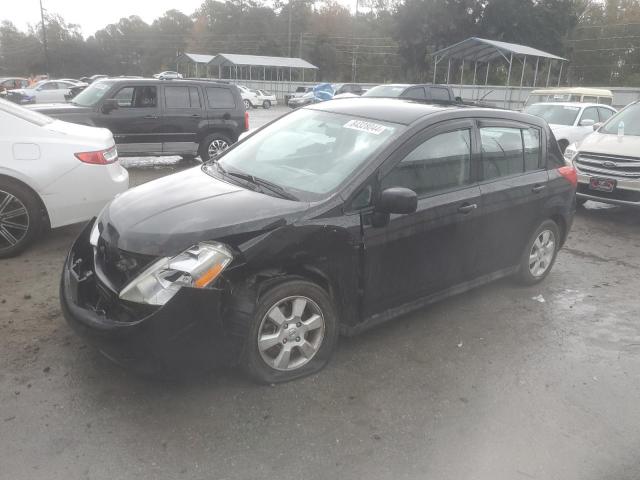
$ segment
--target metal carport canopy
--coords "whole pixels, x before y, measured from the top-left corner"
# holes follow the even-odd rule
[[[300,58],[265,56],[237,54],[232,54],[220,53],[213,58],[208,64],[218,66],[244,66],[294,68],[311,69],[318,69],[318,67]]]
[[[483,62],[488,62],[500,57],[509,62],[508,55],[539,57],[562,61],[569,61],[562,57],[530,47],[518,44],[503,42],[475,37],[471,37],[463,41],[445,48],[434,53],[434,57],[476,61]]]

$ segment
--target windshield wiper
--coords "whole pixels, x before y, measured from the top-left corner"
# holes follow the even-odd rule
[[[255,185],[265,188],[270,191],[277,194],[283,198],[296,201],[298,200],[298,198],[280,186],[267,180],[242,172],[225,170],[219,163],[218,166],[222,173],[231,176],[247,181]]]

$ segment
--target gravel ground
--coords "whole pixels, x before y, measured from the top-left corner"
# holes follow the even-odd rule
[[[331,364],[318,375],[275,387],[256,386],[234,371],[220,371],[182,383],[153,382],[135,376],[111,364],[74,335],[61,316],[57,294],[59,275],[65,254],[81,226],[72,226],[52,231],[22,256],[0,262],[0,479],[251,479],[265,478],[344,479],[499,479],[619,480],[640,478],[640,301],[640,215],[635,211],[589,203],[577,213],[573,231],[549,278],[537,287],[521,288],[507,279],[450,299],[354,338],[342,340]],[[133,185],[191,165],[175,162],[130,170]]]

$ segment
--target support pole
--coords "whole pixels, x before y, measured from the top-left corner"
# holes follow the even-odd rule
[[[475,85],[476,85],[477,64],[477,59],[474,63],[473,85],[472,98],[473,99],[476,93]]]
[[[447,84],[451,83],[450,82],[450,75],[451,59],[449,58],[448,62],[447,79]]]
[[[559,73],[557,86],[559,87],[561,82],[562,73],[563,67],[563,63],[561,60],[560,65],[560,69]]]
[[[526,55],[525,55],[522,67],[522,71],[521,76],[520,85],[521,89],[523,85],[523,81],[526,67],[526,62],[527,58]]]
[[[44,15],[44,10],[42,4],[42,0],[40,0],[40,8],[42,27],[43,47],[44,49],[46,74],[49,75],[50,73],[50,66],[48,48],[46,34],[46,29]]]
[[[507,96],[510,92],[509,90],[511,73],[513,60],[513,53],[511,53],[509,63],[509,67],[507,80],[507,84],[505,90],[504,108],[508,108]]]
[[[435,85],[436,81],[436,75],[438,62],[438,58],[439,57],[435,56],[434,63],[434,67],[433,82]]]
[[[289,0],[288,25],[288,57],[291,57],[291,36],[292,30],[291,32],[292,26],[292,4],[293,4],[292,0]]]
[[[463,83],[464,67],[464,60],[463,58],[461,68],[460,85],[464,84]]]
[[[536,60],[536,65],[535,70],[533,83],[533,87],[535,87],[538,73],[539,59],[539,57],[537,57]]]
[[[490,62],[487,62],[487,67],[485,81],[485,86],[488,85],[488,79],[490,68]]]
[[[548,65],[548,73],[546,83],[546,87],[550,86],[549,85],[551,71],[552,65],[552,60],[549,60]]]

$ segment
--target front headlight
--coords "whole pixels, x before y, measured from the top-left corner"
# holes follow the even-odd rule
[[[205,288],[211,284],[231,261],[234,257],[227,247],[221,244],[213,242],[203,242],[189,248],[180,254],[172,258],[166,257],[156,261],[126,286],[120,293],[119,297],[124,300],[153,305],[163,305],[173,297],[182,287]]]
[[[576,156],[577,156],[578,152],[577,146],[574,142],[570,145],[566,147],[564,154],[564,159],[568,166],[573,166],[573,161]]]

